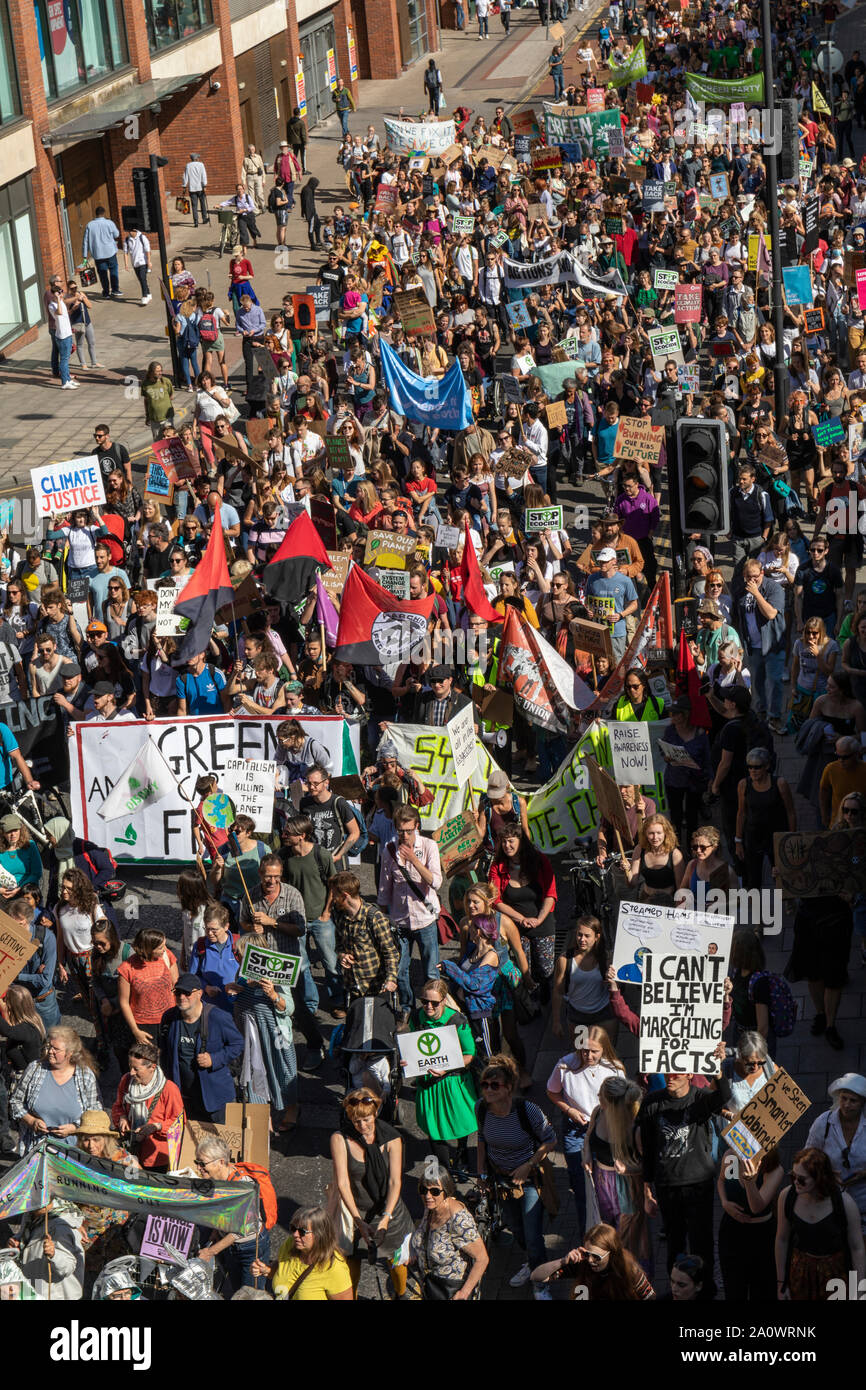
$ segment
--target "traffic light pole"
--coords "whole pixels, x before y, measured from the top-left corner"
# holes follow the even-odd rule
[[[165,158],[150,154],[149,161],[153,198],[156,220],[156,226],[160,255],[160,279],[163,283],[170,280],[167,247],[165,232],[162,201],[160,196],[158,170],[160,166],[169,163]],[[181,383],[180,360],[173,324],[173,315],[169,302],[162,296],[164,300],[173,376],[175,387],[179,387]]]
[[[675,431],[668,428],[666,435],[670,541],[671,545],[674,598],[679,599],[687,596],[686,554],[684,536],[681,523],[680,479],[676,451]]]
[[[772,45],[773,31],[769,0],[761,0],[761,14],[765,102],[770,114],[771,152],[765,156],[771,247],[771,312],[776,344],[776,363],[774,370],[775,422],[777,429],[786,414],[788,375],[784,360],[784,315],[782,291],[780,223],[779,216],[777,131],[782,116],[776,105],[773,68]]]

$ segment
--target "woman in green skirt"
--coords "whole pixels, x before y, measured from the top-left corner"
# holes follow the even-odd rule
[[[448,990],[447,981],[430,978],[421,988],[418,1008],[412,1011],[408,1031],[415,1032],[452,1025],[456,1027],[463,1056],[464,1069],[459,1071],[432,1069],[415,1080],[417,1124],[430,1139],[432,1151],[442,1166],[448,1167],[457,1181],[468,1181],[467,1158],[468,1140],[477,1130],[475,1110],[477,1091],[470,1067],[476,1050],[469,1024],[463,1015],[445,1003]],[[451,1150],[456,1144],[456,1156]]]

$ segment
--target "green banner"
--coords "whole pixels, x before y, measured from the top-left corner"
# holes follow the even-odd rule
[[[80,1205],[100,1206],[148,1214],[170,1212],[173,1217],[248,1237],[255,1235],[258,1223],[258,1187],[245,1183],[216,1184],[206,1179],[186,1179],[133,1168],[106,1160],[93,1158],[77,1149],[57,1146],[43,1140],[28,1156],[7,1172],[0,1187],[0,1220],[44,1206],[47,1194]]]
[[[607,155],[610,129],[621,129],[621,115],[618,109],[589,113],[577,112],[575,108],[565,108],[561,114],[546,110],[544,116],[546,141],[550,145],[570,144],[579,141],[592,144],[592,150],[594,155]]]
[[[745,78],[728,80],[709,78],[702,74],[689,73],[686,77],[686,90],[697,101],[729,104],[735,102],[762,103],[764,98],[764,78],[762,73]]]
[[[648,72],[644,40],[641,39],[632,52],[624,67],[611,67],[611,78],[607,85],[611,88],[617,88],[645,78]]]

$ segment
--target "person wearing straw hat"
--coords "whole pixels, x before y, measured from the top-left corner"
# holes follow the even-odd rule
[[[866,1232],[866,1112],[866,1076],[848,1071],[829,1084],[828,1093],[833,1099],[832,1107],[818,1116],[811,1125],[805,1147],[818,1149],[827,1155],[843,1190],[857,1203],[862,1223]]]
[[[80,1207],[82,1219],[80,1238],[85,1251],[85,1269],[92,1276],[114,1258],[128,1253],[128,1247],[122,1230],[132,1213],[105,1206],[82,1205]],[[124,1166],[127,1172],[141,1170],[138,1160],[118,1143],[119,1135],[106,1111],[95,1109],[83,1111],[75,1136],[77,1146],[86,1154],[95,1159],[105,1159]]]

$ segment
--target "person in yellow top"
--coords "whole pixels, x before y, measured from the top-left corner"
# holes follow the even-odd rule
[[[521,593],[520,586],[514,574],[506,572],[500,575],[499,582],[500,596],[494,602],[493,607],[498,613],[505,614],[507,606],[512,606],[534,628],[539,629],[540,624],[534,607],[530,600]]]
[[[253,1276],[271,1278],[275,1299],[285,1301],[351,1301],[353,1297],[351,1277],[346,1259],[337,1248],[337,1235],[331,1216],[323,1207],[300,1208],[292,1217],[289,1236],[280,1249],[275,1263],[256,1259],[250,1267]]]

